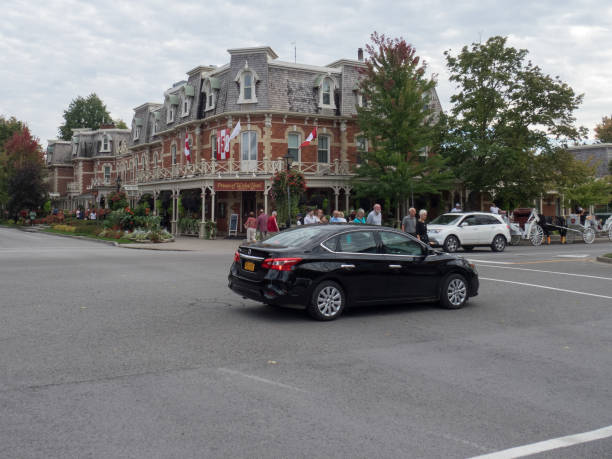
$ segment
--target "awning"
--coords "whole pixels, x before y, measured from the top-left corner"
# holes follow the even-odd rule
[[[219,78],[213,77],[208,77],[204,80],[206,80],[210,83],[211,89],[212,90],[219,90],[220,88],[220,82]],[[202,92],[206,92],[206,84],[205,84],[203,85],[202,86]]]
[[[168,98],[170,104],[173,105],[179,105],[179,99],[177,95],[169,95]]]
[[[184,86],[185,95],[189,97],[194,97],[195,95],[195,90],[193,86],[187,84],[187,85]]]

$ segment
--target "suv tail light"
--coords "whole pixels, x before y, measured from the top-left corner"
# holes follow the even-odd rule
[[[291,271],[295,265],[296,265],[303,260],[300,258],[268,258],[263,261],[261,267],[267,269],[283,271]]]
[[[234,262],[238,262],[239,264],[240,260],[240,256],[238,251],[236,251],[234,257]]]

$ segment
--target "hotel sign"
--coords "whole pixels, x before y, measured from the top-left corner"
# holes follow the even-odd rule
[[[214,183],[214,187],[215,191],[264,191],[265,187],[263,180],[256,181],[254,180],[216,180]]]

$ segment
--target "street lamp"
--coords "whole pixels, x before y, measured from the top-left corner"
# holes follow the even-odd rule
[[[122,181],[120,176],[118,174],[116,181],[117,188],[117,192],[121,191],[120,190]]]
[[[289,149],[287,153],[283,158],[286,163],[287,179],[287,194],[288,208],[288,212],[286,226],[289,229],[291,225],[291,213],[290,192],[289,177],[288,177],[291,167],[293,161],[293,157]]]

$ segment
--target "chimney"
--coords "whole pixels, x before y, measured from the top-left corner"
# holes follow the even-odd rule
[[[358,59],[359,61],[363,61],[363,50],[362,48],[358,48]]]

